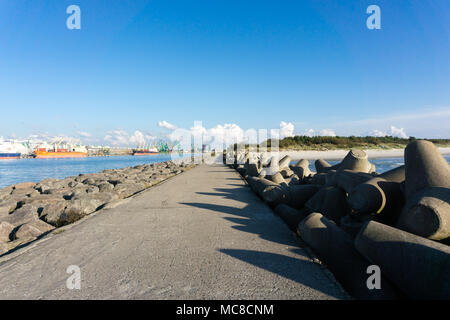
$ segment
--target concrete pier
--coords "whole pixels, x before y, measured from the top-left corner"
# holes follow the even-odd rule
[[[112,208],[104,209],[73,224],[60,229],[27,246],[0,258],[0,299],[344,299],[348,296],[323,267],[313,261],[279,217],[253,193],[235,170],[221,165],[210,166],[200,165],[130,198]],[[66,280],[72,275],[65,272],[70,265],[78,266],[81,271],[81,290],[69,290],[66,286]]]

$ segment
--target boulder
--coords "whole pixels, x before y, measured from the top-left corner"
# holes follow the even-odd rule
[[[14,229],[15,228],[14,225],[4,221],[3,221],[1,222],[0,223],[0,243],[2,242],[6,242],[10,241],[10,235]],[[1,255],[1,251],[0,253]]]
[[[56,227],[60,226],[64,224],[61,220],[61,216],[64,212],[66,208],[69,203],[69,201],[60,200],[58,201],[53,201],[43,205],[42,210],[40,213],[40,218],[49,224]]]
[[[126,198],[131,196],[145,189],[145,186],[141,183],[122,183],[115,186],[113,191],[120,197],[118,198]],[[160,179],[160,181],[164,179],[158,178]]]
[[[3,217],[3,221],[7,222],[15,226],[18,226],[25,223],[39,219],[37,207],[31,204],[26,204],[12,212],[8,217],[4,218]]]
[[[362,256],[355,248],[351,236],[338,227],[331,221],[327,219],[319,213],[312,213],[300,222],[298,228],[298,234],[313,250],[327,266],[348,293],[354,297],[359,299],[370,300],[377,300],[394,299],[398,297],[396,289],[381,275],[381,289],[369,289],[367,285],[367,280],[369,276],[367,270],[371,263]]]
[[[115,186],[106,181],[99,183],[98,186],[99,192],[109,192],[113,191],[114,187]]]
[[[86,197],[75,199],[68,201],[67,205],[63,212],[59,216],[54,226],[58,227],[72,223],[96,211],[100,207],[105,204],[100,200],[96,199],[86,196]]]
[[[37,184],[34,182],[22,182],[24,183],[20,183],[13,185],[13,189],[15,190],[28,189],[35,188],[33,187]]]
[[[12,240],[28,238],[36,238],[54,229],[54,227],[40,220],[30,222],[26,223],[19,226],[12,236],[13,238]]]
[[[18,204],[18,202],[17,200],[9,199],[2,202],[0,202],[0,219],[3,219],[1,218],[6,217],[17,208]]]
[[[379,266],[383,275],[391,281],[410,298],[415,299],[437,299],[450,300],[450,247],[397,229],[372,221],[371,221],[365,224],[354,241],[356,249],[372,263]]]

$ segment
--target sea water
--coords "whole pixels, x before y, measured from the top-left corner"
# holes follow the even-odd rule
[[[0,160],[0,188],[17,183],[29,181],[36,182],[50,178],[56,178],[61,179],[70,176],[74,176],[79,174],[94,173],[107,169],[115,169],[144,164],[169,161],[172,157],[168,154],[162,154],[158,155],[138,156],[120,156],[98,157],[55,159],[22,159]],[[403,158],[374,158],[369,160],[375,164],[377,173],[382,173],[404,164]],[[310,161],[310,169],[314,172],[314,161]],[[327,161],[333,165],[340,161]],[[446,155],[445,157],[450,163],[450,155]]]

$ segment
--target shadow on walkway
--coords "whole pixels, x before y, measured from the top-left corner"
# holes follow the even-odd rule
[[[275,223],[278,218],[268,206],[254,194],[248,185],[233,183],[229,182],[226,187],[214,188],[214,192],[197,192],[197,194],[205,195],[204,202],[183,202],[182,204],[207,210],[202,212],[209,214],[214,213],[223,213],[229,215],[222,218],[233,223],[232,228],[244,232],[253,233],[265,240],[289,246],[298,246],[299,242],[295,236],[283,222]],[[218,251],[245,262],[315,289],[333,297],[342,298],[342,294],[336,285],[326,278],[321,271],[318,278],[318,265],[312,262],[302,248],[289,250],[300,257],[298,258],[275,253],[247,250],[221,248]],[[246,204],[243,208],[220,204],[222,199],[229,199]]]
[[[219,251],[232,257],[248,263],[260,268],[276,274],[324,293],[335,298],[342,298],[342,294],[338,291],[337,287],[326,281],[321,282],[313,275],[317,275],[317,265],[314,263],[306,260],[302,260],[274,253],[249,250],[231,249],[219,249]]]
[[[288,228],[281,223],[279,227],[273,229],[273,220],[278,219],[268,207],[260,200],[255,196],[248,186],[238,185],[240,187],[224,188],[215,188],[216,192],[197,192],[197,194],[208,196],[208,201],[202,202],[185,202],[181,204],[208,210],[210,211],[223,213],[236,216],[237,217],[223,217],[227,220],[237,224],[231,227],[237,230],[257,234],[263,239],[273,242],[285,245],[298,245],[298,241]],[[243,208],[216,204],[215,196],[242,202],[248,204]],[[250,201],[245,202],[246,198]]]

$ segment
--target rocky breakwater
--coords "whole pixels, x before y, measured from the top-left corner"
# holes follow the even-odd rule
[[[194,165],[181,162],[170,162],[139,165],[126,168],[105,170],[99,173],[83,174],[62,179],[47,179],[38,183],[26,182],[13,185],[0,189],[0,256],[18,247],[30,242],[55,229],[74,222],[109,205],[116,203],[122,199],[130,197],[158,183],[193,167]]]
[[[269,162],[261,157],[244,154],[236,155],[234,166],[257,195],[270,206],[274,208],[274,212],[306,243],[329,268],[347,291],[357,299],[392,299],[401,298],[424,299],[450,299],[450,167],[433,143],[418,139],[407,146],[404,153],[405,165],[381,174],[377,173],[363,150],[351,150],[341,162],[333,166],[321,159],[315,162],[316,172],[310,172],[308,160],[302,160],[293,165],[288,155],[280,160],[275,156]],[[377,267],[379,271],[378,277],[369,278]]]

